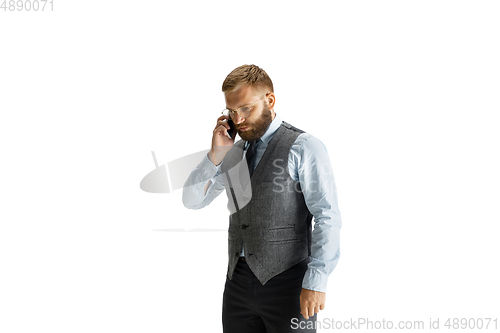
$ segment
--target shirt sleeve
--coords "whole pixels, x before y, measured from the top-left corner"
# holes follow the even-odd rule
[[[337,191],[334,177],[328,153],[323,143],[318,139],[307,133],[298,136],[299,145],[292,155],[292,163],[296,165],[295,176],[299,180],[306,204],[314,219],[314,228],[312,232],[311,259],[303,279],[302,288],[326,293],[328,277],[337,265],[340,256],[339,239],[339,234],[341,226],[341,216],[338,206]]]
[[[207,154],[191,173],[184,185],[182,198],[184,206],[189,209],[200,209],[208,205],[225,189],[222,175],[221,166],[223,162],[216,166],[210,161]],[[205,187],[208,182],[210,183],[208,188],[205,194]]]

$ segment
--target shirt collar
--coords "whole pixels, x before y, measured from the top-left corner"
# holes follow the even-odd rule
[[[280,126],[281,126],[282,122],[281,118],[275,112],[275,117],[269,126],[267,130],[263,136],[261,138],[262,141],[266,143],[266,145],[269,144],[270,141]]]

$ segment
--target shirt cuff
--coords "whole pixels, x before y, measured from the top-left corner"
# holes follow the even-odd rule
[[[216,167],[212,162],[211,162],[208,156],[209,153],[207,153],[204,158],[202,162],[205,163],[209,163],[212,167],[218,169],[216,170],[220,170],[221,166],[223,162],[222,160]]]
[[[328,275],[317,270],[316,269],[308,268],[305,273],[302,284],[302,288],[322,292],[326,292],[328,279]]]
[[[185,183],[184,187],[186,188],[190,187],[195,186],[195,187],[200,186],[204,187],[208,181],[214,182],[213,179],[219,174],[221,169],[220,165],[216,166],[210,161],[207,154],[203,157],[202,161],[198,164],[195,170],[195,174],[192,173]]]
[[[216,166],[212,163],[208,157],[208,152],[203,159],[200,164],[200,169],[204,170],[205,174],[207,174],[211,176],[208,178],[212,178],[218,174],[221,170],[221,166],[223,162],[223,161]]]

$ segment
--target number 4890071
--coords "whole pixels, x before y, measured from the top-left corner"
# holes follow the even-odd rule
[[[53,0],[4,0],[0,6],[0,10],[7,11],[53,11]]]

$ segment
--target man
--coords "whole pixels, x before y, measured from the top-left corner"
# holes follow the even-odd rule
[[[316,332],[316,314],[325,307],[327,278],[337,264],[339,257],[339,232],[341,225],[341,216],[338,208],[335,182],[327,151],[321,141],[309,134],[283,121],[274,111],[275,99],[272,81],[264,70],[254,65],[243,65],[233,70],[226,78],[222,86],[228,114],[219,117],[213,133],[211,149],[187,180],[183,193],[183,203],[189,209],[199,209],[205,207],[225,189],[229,199],[230,221],[228,233],[229,263],[223,299],[223,327],[225,333],[294,332]],[[235,134],[229,138],[230,118],[241,139],[235,143]],[[314,231],[310,224],[314,216]]]

